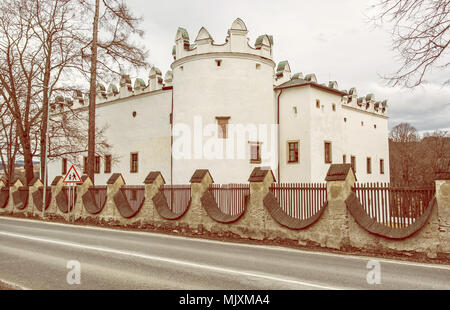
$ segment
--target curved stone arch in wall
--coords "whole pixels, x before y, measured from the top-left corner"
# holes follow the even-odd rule
[[[88,213],[92,215],[99,214],[103,209],[106,203],[107,197],[107,190],[106,186],[102,186],[101,188],[90,187],[88,190],[82,197],[83,206]],[[102,197],[96,197],[97,195]]]
[[[214,221],[221,223],[227,224],[235,222],[241,218],[245,213],[247,208],[244,206],[243,212],[235,215],[231,215],[224,213],[221,211],[213,194],[211,191],[206,191],[201,198],[201,202],[202,206],[210,218],[211,217]],[[249,199],[248,199],[245,204],[247,204]]]
[[[171,210],[170,209],[166,198],[163,192],[159,189],[158,193],[152,198],[155,208],[158,214],[163,218],[167,220],[177,220],[183,217],[189,209],[191,204],[191,200],[189,200],[188,204],[184,211],[180,213],[176,213]]]
[[[21,186],[23,187],[19,187],[12,195],[13,197],[13,201],[15,208],[17,208],[19,210],[23,210],[27,207],[28,203],[29,192],[29,188],[25,186]]]
[[[9,188],[1,188],[0,191],[0,208],[2,209],[6,207],[8,203],[9,199],[10,192]]]
[[[299,230],[307,228],[316,222],[322,215],[328,204],[327,201],[323,204],[319,211],[312,216],[306,219],[298,219],[291,216],[286,213],[280,206],[278,201],[273,193],[269,192],[265,197],[263,202],[264,206],[275,221],[281,225],[293,230]]]
[[[55,200],[56,200],[56,204],[61,212],[66,214],[73,210],[74,205],[69,206],[68,188],[67,187],[63,187],[60,192],[56,195]],[[74,198],[74,204],[76,204],[77,198],[77,192],[75,189]]]
[[[123,218],[129,219],[134,217],[138,214],[142,207],[144,203],[145,199],[145,187],[137,188],[130,188],[122,187],[114,196],[114,202],[119,212]],[[143,193],[143,195],[139,195],[136,202],[136,206],[133,207],[131,202],[124,191],[133,190],[139,191]]]
[[[370,233],[390,239],[405,239],[411,236],[423,228],[428,221],[429,218],[433,209],[437,203],[436,196],[431,200],[424,213],[420,217],[415,220],[415,222],[407,227],[401,228],[394,228],[378,223],[376,220],[371,218],[364,209],[354,192],[352,192],[345,202],[348,210],[358,224],[364,229]]]
[[[32,194],[32,196],[33,202],[36,207],[38,211],[42,211],[43,201],[43,188],[41,187]],[[46,192],[46,200],[45,209],[46,211],[49,207],[51,202],[51,196],[52,192],[50,187],[47,187]]]

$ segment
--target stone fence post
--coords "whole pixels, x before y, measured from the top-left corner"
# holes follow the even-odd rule
[[[450,256],[450,171],[445,171],[437,173],[436,178],[435,184],[436,188],[435,196],[437,201],[439,233],[439,252],[445,253]]]
[[[114,196],[120,189],[124,184],[125,186],[125,181],[123,177],[120,173],[113,173],[107,182],[107,199],[103,210],[99,213],[98,218],[106,222],[111,222],[120,219],[121,215],[118,209],[116,208],[114,200]]]
[[[165,181],[161,172],[159,171],[151,171],[147,176],[144,181],[145,191],[145,199],[144,204],[141,211],[142,220],[141,224],[144,228],[147,224],[151,226],[155,225],[155,216],[156,210],[153,201],[153,197],[158,193],[161,186],[165,184]]]
[[[43,184],[41,180],[37,178],[35,178],[30,182],[29,187],[28,207],[27,208],[27,215],[36,216],[39,211],[36,207],[33,200],[33,193],[39,190],[39,188],[43,186]]]
[[[63,180],[63,176],[56,176],[52,182],[50,186],[51,186],[51,201],[49,206],[47,210],[44,211],[44,216],[46,217],[50,217],[50,218],[56,215],[57,215],[58,206],[57,205],[56,201],[56,197],[60,192],[64,186]],[[38,216],[42,217],[42,212],[40,212]]]
[[[264,207],[263,201],[270,189],[270,186],[276,181],[272,171],[269,167],[255,167],[249,178],[250,186],[250,196],[247,202],[245,213],[236,223],[231,225],[232,232],[239,234],[241,237],[253,239],[262,240],[267,236],[266,227],[266,222],[270,216]]]
[[[350,244],[350,239],[348,225],[348,214],[345,201],[349,196],[356,181],[356,177],[350,164],[331,164],[325,179],[327,183],[327,198],[328,204],[326,209],[320,220],[326,223],[327,227],[326,238],[324,241],[324,245],[329,248],[342,249]]]
[[[213,182],[213,180],[209,170],[205,169],[197,169],[192,176],[190,180],[191,186],[191,199],[189,208],[184,216],[180,219],[180,223],[188,226],[191,230],[195,231],[202,230],[201,226],[204,221],[204,218],[208,216],[206,212],[202,206],[201,199],[203,195],[209,188]]]
[[[82,199],[84,194],[89,191],[89,188],[94,185],[93,184],[89,177],[87,175],[83,175],[80,179],[84,182],[76,186],[77,196],[77,200],[74,209],[74,219],[75,221],[81,218],[81,219],[85,219],[89,217],[90,215],[85,208],[83,203],[83,199]]]
[[[20,179],[16,179],[12,184],[13,184],[10,188],[10,194],[8,206],[6,209],[7,213],[13,214],[16,213],[16,209],[14,201],[13,196],[15,192],[19,191],[19,188],[24,186],[25,185]]]

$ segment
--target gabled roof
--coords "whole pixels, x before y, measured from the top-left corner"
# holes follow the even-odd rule
[[[344,181],[346,178],[350,170],[352,169],[351,164],[332,164],[329,169],[327,173],[327,175],[325,179],[327,181]],[[355,175],[355,179],[356,181],[356,177]]]

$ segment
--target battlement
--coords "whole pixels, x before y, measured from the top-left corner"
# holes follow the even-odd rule
[[[376,101],[374,94],[368,94],[364,97],[358,97],[356,88],[354,87],[348,91],[344,90],[340,90],[337,81],[330,81],[327,83],[319,83],[315,74],[313,73],[304,75],[300,72],[291,75],[291,69],[288,61],[282,61],[278,63],[276,72],[274,76],[274,81],[275,89],[279,89],[297,86],[307,85],[311,85],[324,90],[327,91],[333,92],[341,96],[341,103],[345,106],[351,107],[357,110],[369,112],[380,115],[386,116],[387,104],[387,100],[380,101]]]
[[[171,70],[167,71],[163,81],[161,70],[156,67],[151,67],[147,84],[142,78],[136,78],[134,81],[134,86],[132,86],[132,81],[129,75],[122,75],[120,80],[119,87],[113,83],[109,84],[107,90],[104,84],[98,82],[96,89],[97,95],[96,100],[96,104],[100,104],[145,93],[149,93],[167,88],[172,87],[172,83],[173,75]],[[84,108],[89,106],[89,94],[83,94],[80,90],[76,90],[71,98],[60,96],[55,97],[54,101],[50,103],[50,113],[55,114],[74,109]]]
[[[193,44],[191,44],[188,32],[183,28],[178,28],[175,39],[175,44],[172,50],[172,54],[175,61],[179,60],[186,57],[203,54],[216,53],[236,53],[251,54],[270,59],[272,59],[273,36],[264,34],[257,37],[253,48],[250,44],[247,36],[248,32],[246,25],[239,17],[232,24],[225,39],[225,43],[221,44],[215,44],[214,40],[204,26],[199,31]]]

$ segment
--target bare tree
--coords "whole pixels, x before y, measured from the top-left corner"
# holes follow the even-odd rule
[[[403,185],[411,185],[417,166],[418,155],[417,152],[417,144],[420,139],[416,129],[408,123],[401,123],[391,129],[389,140],[389,143],[391,175],[391,179],[396,183],[400,183]]]
[[[94,163],[96,150],[95,131],[95,114],[96,88],[96,81],[100,78],[112,73],[117,74],[122,74],[129,67],[139,68],[148,66],[146,59],[146,53],[143,47],[138,45],[132,41],[133,36],[142,37],[143,31],[138,28],[140,19],[133,16],[123,1],[119,0],[95,0],[95,4],[88,0],[79,0],[87,15],[92,14],[93,25],[91,33],[80,33],[79,38],[86,49],[82,49],[83,58],[90,67],[89,115],[89,136],[87,174],[94,183]],[[89,55],[87,49],[89,45],[91,49],[91,54]]]
[[[396,85],[410,87],[414,87],[419,85],[425,80],[425,74],[434,68],[444,70],[448,69],[450,64],[449,59],[445,59],[450,40],[450,2],[447,0],[377,0],[377,4],[374,5],[375,13],[373,19],[378,22],[382,22],[387,21],[392,23],[392,28],[393,50],[398,52],[402,60],[402,64],[396,72],[390,76],[385,77],[390,85],[394,86]],[[450,79],[444,82],[444,84],[450,83]]]
[[[8,110],[5,102],[0,101],[1,102],[0,109],[0,158],[4,173],[3,173],[6,182],[6,186],[10,185],[14,177],[15,165],[15,160],[18,153],[19,147],[18,138],[16,132],[15,119],[11,115]]]

